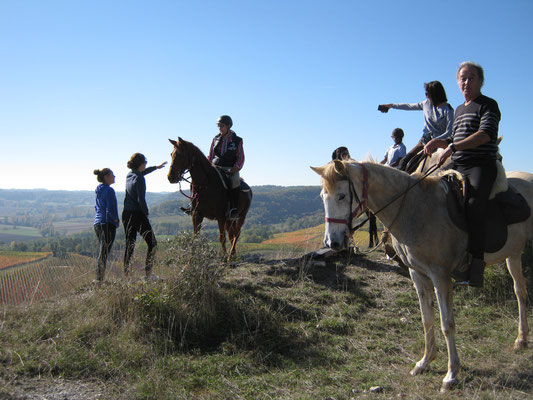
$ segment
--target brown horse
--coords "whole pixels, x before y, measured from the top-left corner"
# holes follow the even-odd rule
[[[209,161],[199,148],[192,143],[178,137],[178,141],[168,139],[174,147],[171,155],[172,160],[168,176],[169,183],[179,183],[183,178],[184,173],[188,170],[191,176],[191,184],[194,189],[194,193],[191,204],[193,229],[195,234],[200,231],[203,219],[217,220],[219,229],[219,238],[224,256],[227,256],[226,243],[226,231],[231,243],[231,247],[228,259],[235,255],[237,241],[240,235],[241,229],[252,201],[252,191],[248,189],[240,192],[237,215],[237,219],[232,220],[228,219],[229,203],[227,190],[222,179],[222,175]]]

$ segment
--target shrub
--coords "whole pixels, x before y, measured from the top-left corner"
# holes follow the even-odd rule
[[[280,336],[278,316],[269,308],[253,302],[247,294],[235,289],[225,289],[220,285],[228,267],[221,259],[218,246],[209,243],[205,236],[183,233],[168,242],[166,251],[160,263],[171,270],[171,277],[162,283],[151,286],[143,286],[141,290],[135,297],[135,302],[138,306],[143,331],[156,338],[157,347],[164,352],[196,348],[203,349],[212,349],[227,341],[238,341],[239,346],[245,346],[255,341],[258,335]]]

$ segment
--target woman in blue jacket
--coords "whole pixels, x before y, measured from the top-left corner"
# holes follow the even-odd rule
[[[156,170],[164,167],[167,163],[166,161],[158,166],[146,167],[147,161],[144,155],[140,153],[134,153],[126,165],[132,170],[128,174],[126,180],[126,188],[122,218],[125,231],[126,241],[126,246],[124,258],[124,273],[128,276],[131,258],[134,252],[137,233],[140,233],[146,242],[148,247],[146,258],[145,268],[146,278],[156,278],[152,273],[153,261],[155,254],[157,242],[156,238],[148,218],[149,212],[145,198],[146,190],[146,184],[144,176]]]
[[[115,192],[111,186],[115,181],[115,177],[112,171],[108,167],[101,170],[94,170],[94,173],[97,177],[99,184],[95,191],[96,195],[96,202],[95,209],[96,213],[94,221],[94,229],[99,241],[99,251],[97,260],[96,277],[96,282],[101,283],[104,279],[106,268],[107,258],[110,252],[115,239],[116,229],[119,225],[119,221],[117,203]]]

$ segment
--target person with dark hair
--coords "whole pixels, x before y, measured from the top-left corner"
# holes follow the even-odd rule
[[[437,148],[445,148],[439,159],[440,166],[451,156],[453,163],[453,168],[467,177],[466,204],[466,216],[468,227],[468,250],[472,257],[467,273],[463,276],[455,276],[457,282],[463,281],[471,286],[483,287],[484,262],[486,227],[486,219],[488,200],[492,187],[497,176],[498,131],[501,114],[497,102],[481,93],[481,89],[484,82],[484,75],[482,67],[472,62],[462,62],[457,71],[457,80],[459,88],[464,97],[465,102],[456,108],[452,137],[447,139],[434,139],[427,143],[424,149],[426,154],[430,154]]]
[[[131,169],[126,178],[126,189],[122,217],[126,240],[124,259],[124,271],[125,275],[129,274],[130,261],[134,251],[137,234],[138,232],[143,237],[147,244],[148,248],[146,258],[145,268],[146,278],[157,278],[152,272],[155,253],[157,243],[156,238],[148,218],[149,212],[145,198],[146,192],[146,185],[144,176],[156,170],[164,167],[167,163],[166,161],[158,166],[146,167],[147,161],[144,155],[140,153],[134,153],[128,162],[127,167]]]
[[[404,131],[400,128],[395,128],[392,132],[392,139],[394,140],[394,144],[388,149],[381,163],[391,167],[398,168],[401,161],[406,155],[406,146],[402,142],[404,135]]]
[[[336,160],[347,161],[351,160],[351,157],[349,152],[347,148],[343,146],[341,146],[334,150],[332,154],[332,160]]]
[[[377,224],[375,215],[369,211],[365,211],[368,218],[369,225],[368,229],[369,237],[369,243],[368,248],[374,247],[374,243],[378,244]],[[332,154],[332,161],[336,160],[345,161],[355,161],[351,157],[349,152],[347,148],[342,146],[334,150]]]
[[[115,183],[115,177],[112,171],[108,167],[101,170],[94,170],[94,173],[97,177],[97,181],[100,182],[95,191],[96,197],[95,211],[96,213],[93,225],[97,237],[99,241],[99,252],[97,258],[96,278],[95,283],[101,283],[104,279],[108,257],[115,239],[116,231],[119,224],[117,201],[115,192],[111,185]]]
[[[445,139],[451,136],[452,129],[454,118],[454,110],[447,101],[446,93],[442,84],[438,81],[432,81],[424,84],[426,100],[418,103],[400,103],[382,104],[377,108],[385,114],[390,108],[404,110],[423,110],[424,114],[424,125],[422,137],[419,141],[406,155],[402,161],[399,169],[406,170],[410,160],[424,148],[424,145],[432,139]],[[409,168],[414,170],[416,168]]]
[[[228,176],[230,183],[230,187],[228,191],[230,207],[228,215],[230,219],[237,219],[238,204],[240,191],[240,178],[239,171],[242,169],[245,159],[243,147],[243,140],[231,129],[233,125],[232,118],[228,115],[221,115],[216,122],[219,129],[219,133],[214,138],[211,144],[208,159],[215,167],[221,170]]]

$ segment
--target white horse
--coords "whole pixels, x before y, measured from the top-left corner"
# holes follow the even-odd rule
[[[336,161],[314,169],[322,178],[322,196],[326,214],[325,244],[332,249],[342,250],[346,245],[355,206],[360,213],[367,208],[374,213],[386,206],[377,216],[392,235],[392,244],[401,261],[408,266],[419,299],[425,338],[425,353],[411,371],[411,375],[416,375],[429,369],[430,364],[436,357],[437,352],[434,333],[433,290],[436,294],[440,311],[441,325],[448,351],[448,369],[440,391],[446,391],[456,384],[460,364],[455,342],[455,327],[453,309],[453,289],[450,272],[467,261],[467,234],[455,226],[448,215],[444,188],[435,177],[429,177],[417,185],[420,175],[409,175],[396,169],[373,163],[352,163]],[[526,284],[522,273],[521,256],[525,243],[533,237],[533,215],[525,222],[509,225],[507,241],[502,249],[495,253],[485,253],[485,260],[488,265],[506,260],[507,267],[514,281],[514,289],[518,301],[519,317],[518,335],[514,345],[516,349],[527,346],[528,327],[526,313]],[[507,173],[508,182],[523,195],[533,210],[533,174],[521,172]],[[396,198],[389,206],[385,205]]]

